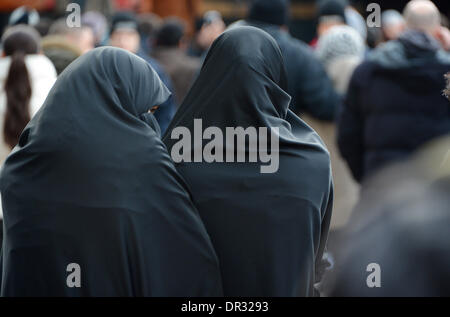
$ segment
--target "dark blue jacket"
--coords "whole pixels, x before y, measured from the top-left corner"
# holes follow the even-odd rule
[[[331,82],[322,64],[316,57],[308,45],[297,39],[292,37],[288,32],[281,30],[279,26],[250,21],[245,21],[246,24],[263,29],[275,39],[281,50],[286,68],[288,80],[288,92],[292,99],[290,109],[297,114],[305,112],[320,120],[334,120],[337,109],[341,99],[335,91]]]
[[[341,153],[347,162],[356,180],[361,181],[371,173],[391,162],[404,159],[425,143],[439,136],[450,133],[450,103],[442,94],[445,84],[444,74],[450,71],[450,54],[443,51],[435,40],[419,32],[407,31],[396,41],[390,42],[375,50],[355,71],[351,80],[347,96],[338,120],[338,142]]]

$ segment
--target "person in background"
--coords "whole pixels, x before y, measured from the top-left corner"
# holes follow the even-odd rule
[[[138,23],[138,27],[139,33],[141,37],[141,48],[147,55],[151,55],[156,38],[156,35],[163,22],[163,21],[160,17],[153,13],[142,13],[137,16]]]
[[[91,26],[87,25],[83,25],[80,27],[74,27],[72,28],[67,25],[65,18],[60,18],[54,22],[51,26],[49,30],[49,35],[57,35],[65,38],[66,41],[70,43],[74,46],[78,47],[82,54],[84,54],[91,50],[95,47],[95,35],[93,30]]]
[[[351,27],[358,32],[361,37],[365,43],[367,40],[368,32],[367,23],[364,17],[352,6],[348,3],[345,9],[345,14],[346,24]]]
[[[21,133],[30,120],[39,109],[41,107],[56,79],[56,72],[50,60],[41,54],[40,39],[39,33],[32,27],[25,25],[17,25],[7,29],[1,38],[2,52],[0,60],[0,165],[2,165],[8,155],[18,142]],[[2,210],[0,201],[0,227],[2,231]]]
[[[188,50],[188,55],[195,57],[205,58],[207,50],[208,50],[216,38],[222,33],[223,33],[226,27],[221,15],[218,11],[208,11],[201,18],[197,19],[196,24],[196,31],[192,40],[190,46]]]
[[[34,9],[40,12],[43,11],[48,11],[53,10],[55,6],[55,2],[60,2],[53,0],[0,0],[0,34],[3,34],[5,28],[9,23],[9,19],[13,11],[18,8],[22,6],[26,6],[31,9]]]
[[[338,249],[334,268],[327,273],[322,284],[325,294],[329,296],[437,296],[450,296],[450,272],[450,244],[447,235],[450,224],[450,215],[448,211],[450,204],[450,135],[448,134],[421,147],[419,151],[407,161],[383,168],[377,175],[366,183],[361,198],[343,235],[336,244]],[[378,265],[381,272],[380,279],[381,287],[367,287],[368,273],[366,268],[371,263]],[[450,73],[447,73],[447,85],[443,95],[450,99]]]
[[[41,39],[39,34],[34,28],[24,25],[17,25],[6,30],[1,40],[3,48],[0,63],[0,106],[1,138],[0,142],[1,146],[0,162],[2,164],[11,150],[17,143],[20,135],[30,119],[41,107],[56,79],[56,72],[51,62],[48,58],[41,54]]]
[[[141,41],[139,32],[138,31],[138,23],[134,15],[130,12],[118,12],[113,16],[110,31],[110,40],[109,44],[112,46],[121,48],[133,53],[147,61],[155,70],[160,77],[164,84],[168,87],[170,91],[173,91],[173,84],[169,77],[158,62],[144,52],[140,45]],[[159,107],[154,114],[160,126],[162,132],[164,132],[172,119],[177,108],[175,99],[172,95],[163,105],[158,105]]]
[[[155,47],[153,51],[153,57],[158,60],[171,79],[173,84],[175,97],[178,105],[180,105],[193,83],[196,75],[200,68],[200,60],[186,55],[185,50],[186,45],[183,22],[176,18],[168,18],[163,24],[157,33],[155,43]]]
[[[54,66],[58,75],[60,75],[67,67],[71,63],[80,56],[83,54],[80,49],[72,43],[65,37],[60,35],[47,35],[42,40],[42,50],[45,56],[46,56],[50,59]]]
[[[334,88],[339,94],[344,95],[346,94],[349,82],[354,69],[362,62],[366,51],[366,47],[363,39],[358,32],[351,27],[343,25],[345,26],[335,26],[322,36],[319,39],[316,50],[316,54],[325,67],[330,78],[332,79]]]
[[[53,19],[49,17],[41,17],[38,23],[34,27],[39,33],[41,36],[42,37],[48,36],[47,35],[53,22]]]
[[[406,26],[405,21],[402,15],[398,11],[394,10],[387,10],[382,13],[381,18],[381,28],[383,36],[383,41],[389,41],[397,39],[404,31]]]
[[[369,35],[365,20],[359,12],[355,8],[351,6],[348,0],[319,0],[317,6],[317,37],[312,40],[310,44],[311,47],[316,48],[318,39],[336,26],[341,26],[348,25],[358,32],[365,43]]]
[[[352,77],[345,102],[339,117],[338,128],[338,144],[342,155],[351,169],[353,176],[358,182],[362,182],[382,167],[393,162],[406,159],[417,149],[426,142],[450,132],[450,108],[447,101],[440,93],[445,85],[444,76],[450,69],[450,54],[444,51],[437,36],[441,27],[439,11],[430,0],[414,0],[409,2],[404,11],[407,30],[396,40],[385,43],[370,54],[367,60],[357,67]]]
[[[424,146],[408,160],[384,168],[366,183],[359,202],[345,231],[338,243],[334,270],[328,272],[324,280],[324,293],[329,296],[368,296],[421,297],[450,296],[450,242],[448,235],[450,224],[449,208],[450,204],[450,134],[432,141]],[[367,287],[372,283],[382,287]]]
[[[320,37],[317,45],[316,52],[319,59],[323,64],[329,76],[332,80],[334,88],[341,96],[345,96],[349,81],[355,68],[362,62],[366,51],[366,47],[363,39],[359,33],[352,27],[346,25],[335,26]],[[357,202],[359,194],[359,189],[357,183],[353,180],[350,172],[344,161],[340,155],[336,142],[336,130],[337,126],[335,122],[325,122],[317,120],[305,114],[303,118],[321,137],[325,143],[330,153],[335,190],[335,198],[333,202],[333,217],[331,225],[333,232],[342,228],[347,222],[350,216],[352,210]]]
[[[338,106],[341,101],[338,95],[334,90],[331,81],[327,75],[325,69],[309,47],[301,41],[292,37],[287,30],[287,26],[289,19],[289,10],[287,1],[283,0],[255,0],[249,8],[249,13],[244,24],[254,26],[262,29],[270,34],[277,42],[280,48],[284,58],[287,72],[288,84],[288,93],[292,96],[291,109],[297,114],[308,113],[317,119],[322,120],[330,121],[334,120],[336,111]]]
[[[90,26],[93,32],[94,36],[94,46],[97,47],[104,45],[107,41],[108,33],[108,23],[104,15],[97,11],[88,11],[82,14],[81,21],[83,25]]]
[[[37,10],[30,8],[26,6],[21,6],[14,10],[11,14],[9,18],[9,26],[12,26],[22,24],[29,25],[35,27],[33,26],[39,25],[38,24],[40,20],[40,16]]]
[[[341,26],[347,24],[346,18],[346,14],[347,0],[320,0],[317,5],[317,37],[309,44],[314,48],[316,47],[318,39],[319,38],[334,26]]]

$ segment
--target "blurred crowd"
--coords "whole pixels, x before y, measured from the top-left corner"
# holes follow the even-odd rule
[[[257,0],[250,3],[246,18],[227,26],[218,10],[198,15],[197,1],[78,1],[82,6],[81,27],[68,27],[65,8],[70,1],[58,1],[59,15],[40,17],[39,11],[29,6],[10,7],[1,39],[0,78],[0,161],[3,162],[17,143],[24,128],[43,103],[57,78],[75,59],[98,46],[119,47],[137,55],[149,63],[172,93],[172,98],[153,110],[162,132],[166,130],[199,73],[211,45],[225,30],[245,25],[257,27],[269,33],[280,46],[288,77],[287,91],[292,98],[290,108],[319,133],[330,152],[334,183],[334,205],[325,282],[318,286],[330,295],[449,295],[450,271],[448,263],[450,212],[449,164],[450,156],[450,104],[443,92],[446,88],[445,74],[450,73],[450,35],[448,20],[430,0],[411,0],[401,13],[394,10],[382,11],[380,27],[367,27],[366,18],[345,0],[317,0],[317,37],[309,44],[293,37],[289,33],[289,4],[283,0]],[[371,289],[352,285],[365,284],[366,265],[377,260],[381,267],[397,268],[386,275],[385,288]],[[402,288],[402,279],[408,279],[407,270],[422,277],[412,288]],[[440,276],[446,280],[446,288],[437,286]]]

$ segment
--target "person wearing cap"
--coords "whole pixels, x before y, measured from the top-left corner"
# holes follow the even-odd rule
[[[113,15],[110,33],[110,40],[109,44],[112,46],[121,48],[137,55],[147,61],[157,73],[163,82],[169,89],[171,91],[173,91],[173,84],[169,77],[158,62],[146,54],[141,47],[140,43],[141,41],[140,35],[138,31],[138,21],[132,13],[128,12],[120,12]],[[177,108],[174,96],[172,96],[171,98],[158,108],[154,114],[160,126],[162,134],[163,134],[173,117]]]
[[[288,80],[288,93],[292,96],[291,108],[296,114],[307,113],[320,120],[330,121],[334,119],[336,110],[340,101],[338,94],[334,90],[331,81],[327,75],[324,68],[308,45],[299,40],[292,37],[289,33],[287,27],[289,20],[289,12],[288,1],[284,0],[255,0],[250,7],[245,24],[260,28],[269,33],[277,42],[282,52],[285,62]]]
[[[344,0],[321,0],[318,4],[317,14],[318,18],[317,33],[319,38],[334,26],[342,25],[346,25],[347,20],[346,17],[346,12],[347,2]]]
[[[368,40],[369,31],[366,25],[366,21],[360,13],[352,6],[350,4],[348,0],[319,0],[317,6],[317,36],[310,43],[310,47],[316,48],[319,38],[326,34],[329,31],[336,26],[343,26],[347,25],[357,31],[364,41]]]

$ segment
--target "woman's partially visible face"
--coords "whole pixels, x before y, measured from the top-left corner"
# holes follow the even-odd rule
[[[148,112],[153,114],[153,113],[157,112],[155,111],[160,107],[158,106],[153,106]]]

